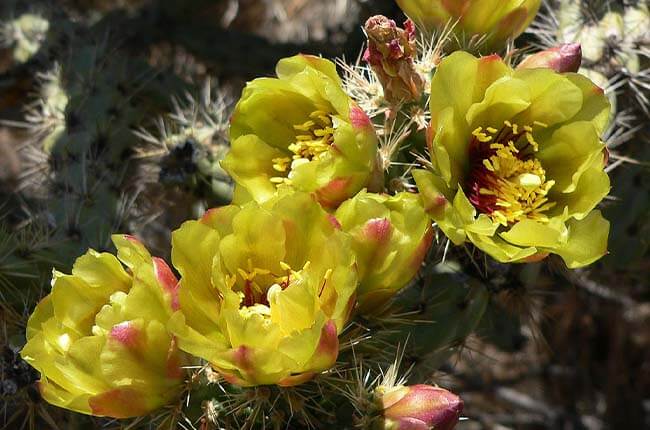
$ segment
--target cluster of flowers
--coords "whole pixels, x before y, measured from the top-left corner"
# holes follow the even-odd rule
[[[172,261],[180,280],[163,260],[152,256],[136,238],[123,235],[113,236],[118,256],[91,251],[78,259],[70,275],[54,272],[51,293],[40,302],[30,319],[22,356],[41,373],[40,392],[49,403],[83,413],[122,418],[146,414],[174,400],[184,388],[182,366],[192,363],[192,356],[206,360],[227,382],[241,386],[301,384],[335,365],[339,349],[338,336],[354,313],[373,313],[415,277],[431,245],[435,226],[456,245],[469,241],[500,262],[535,261],[556,253],[572,268],[592,263],[606,253],[609,226],[595,207],[610,190],[605,168],[606,152],[600,137],[609,116],[609,104],[602,91],[585,77],[565,70],[575,67],[575,57],[557,49],[534,56],[515,69],[496,55],[478,58],[460,51],[443,58],[432,76],[423,76],[413,65],[415,30],[410,22],[404,31],[383,17],[368,22],[370,44],[366,57],[390,98],[401,103],[420,99],[427,88],[431,118],[427,141],[430,163],[411,172],[420,193],[384,194],[384,175],[378,153],[378,140],[373,123],[345,91],[333,62],[304,54],[279,61],[276,78],[258,78],[247,85],[231,119],[231,150],[222,164],[236,182],[234,204],[208,211],[201,219],[184,223],[172,236]],[[419,23],[438,25],[460,15],[461,31],[490,33],[473,27],[481,23],[494,29],[492,44],[521,32],[533,17],[540,2],[509,1],[490,11],[491,25],[472,2],[420,2],[397,1]],[[458,420],[458,402],[443,390],[424,385],[379,390],[389,422],[422,428]],[[425,406],[440,403],[456,405],[450,417]]]

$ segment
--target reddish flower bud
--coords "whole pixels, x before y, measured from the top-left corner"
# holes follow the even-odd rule
[[[463,401],[456,395],[442,388],[421,384],[410,386],[398,386],[390,388],[381,386],[374,390],[383,412],[382,425],[378,427],[387,430],[427,430],[432,428],[436,430],[451,430],[456,426],[463,408]]]
[[[371,67],[378,77],[384,89],[384,97],[388,102],[394,103],[418,100],[423,92],[424,80],[416,70],[414,64],[414,57],[416,56],[415,27],[410,19],[404,23],[404,29],[399,28],[394,21],[379,14],[368,19],[364,27],[368,40],[368,47],[364,54],[364,60],[369,63]]]
[[[545,50],[527,57],[519,64],[518,69],[543,68],[549,68],[561,73],[570,72],[577,72],[581,65],[582,55],[581,45],[578,43],[565,44]]]

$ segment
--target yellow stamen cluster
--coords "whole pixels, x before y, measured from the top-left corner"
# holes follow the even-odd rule
[[[533,128],[528,125],[522,127],[505,120],[504,127],[499,131],[491,127],[484,129],[480,126],[472,133],[481,144],[489,144],[490,150],[494,153],[482,161],[484,167],[491,173],[492,183],[490,187],[483,187],[479,189],[479,194],[495,196],[498,209],[493,211],[489,215],[494,221],[505,226],[526,218],[547,223],[548,219],[544,212],[556,205],[549,201],[547,194],[556,181],[546,179],[546,173],[540,162],[533,154],[538,151],[539,147],[532,134]],[[536,122],[534,125],[545,127],[543,123]]]
[[[249,307],[253,306],[259,308],[259,305],[265,305],[264,301],[269,296],[288,287],[293,280],[298,280],[303,279],[302,272],[308,269],[311,263],[309,260],[305,263],[301,270],[296,271],[292,269],[290,265],[284,262],[280,262],[280,266],[286,273],[278,275],[271,272],[270,270],[254,267],[251,259],[247,259],[247,269],[237,268],[237,274],[227,276],[226,281],[229,289],[233,290],[237,284],[238,278],[241,278],[241,287],[238,289],[242,299],[244,307]],[[262,303],[245,303],[252,298],[246,296],[251,294],[262,299]],[[269,313],[259,309],[256,312],[270,315]],[[260,281],[259,277],[267,277]],[[264,287],[270,285],[270,287]]]
[[[309,115],[310,119],[303,123],[293,126],[297,133],[295,142],[289,145],[288,149],[293,153],[292,157],[281,157],[273,159],[273,169],[288,176],[271,177],[271,181],[277,184],[286,183],[290,184],[291,170],[299,165],[309,162],[320,157],[328,151],[334,140],[334,128],[331,116],[324,110],[316,110]]]

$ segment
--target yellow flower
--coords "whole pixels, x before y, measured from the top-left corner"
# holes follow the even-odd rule
[[[549,69],[527,69],[513,70],[497,56],[478,58],[464,52],[456,52],[442,61],[432,80],[431,114],[430,171],[415,171],[414,176],[427,211],[453,243],[460,244],[468,240],[500,262],[529,261],[542,258],[551,253],[560,255],[571,269],[592,263],[606,253],[609,224],[594,207],[610,192],[609,178],[604,171],[605,147],[600,138],[609,117],[609,103],[602,90],[586,78],[574,73],[557,73]]]
[[[430,29],[440,29],[457,21],[454,31],[458,37],[486,36],[487,49],[497,49],[504,45],[507,39],[519,36],[532,22],[541,4],[541,0],[397,0],[398,6],[417,24]]]
[[[54,271],[51,292],[37,306],[29,320],[27,330],[27,343],[21,353],[22,357],[42,374],[39,386],[44,399],[52,404],[81,413],[122,418],[145,415],[173,401],[181,393],[183,380],[181,365],[182,356],[173,337],[165,328],[169,318],[178,305],[176,290],[177,280],[163,260],[150,256],[146,249],[132,237],[115,235],[113,240],[118,250],[118,258],[108,253],[98,253],[92,250],[76,260],[70,276]]]
[[[353,307],[357,280],[354,258],[346,235],[337,229],[336,222],[307,193],[295,193],[276,197],[262,204],[252,201],[242,206],[230,206],[211,210],[199,221],[187,221],[172,236],[172,261],[181,274],[180,301],[182,311],[172,317],[171,328],[178,337],[180,349],[205,359],[229,382],[243,386],[271,384],[294,385],[305,381],[334,364],[338,354],[338,335],[346,323]]]
[[[370,120],[343,90],[341,81],[332,62],[315,56],[299,55],[281,60],[276,67],[277,78],[260,78],[248,83],[232,117],[230,134],[232,145],[231,150],[222,162],[222,166],[233,178],[237,185],[235,196],[246,196],[262,202],[272,197],[278,187],[288,186],[296,190],[313,193],[323,206],[333,208],[365,187],[369,187],[381,173],[378,169],[377,138]]]
[[[381,306],[396,293],[410,282],[417,273],[432,243],[433,233],[430,220],[425,212],[417,195],[405,192],[392,196],[369,193],[362,191],[355,197],[343,203],[335,213],[337,220],[342,224],[342,229],[350,235],[357,260],[360,282],[358,290],[358,302],[362,313],[381,310]]]

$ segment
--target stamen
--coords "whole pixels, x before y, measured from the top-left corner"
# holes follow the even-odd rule
[[[555,206],[555,202],[549,202],[547,196],[555,181],[546,181],[546,173],[539,160],[533,156],[540,148],[533,135],[533,125],[546,128],[546,124],[535,122],[531,125],[519,125],[506,120],[500,130],[490,127],[484,128],[478,127],[471,133],[474,137],[471,146],[472,169],[467,182],[469,199],[478,210],[489,215],[497,223],[507,226],[524,218],[528,218],[547,223],[549,218],[543,213]]]
[[[246,269],[238,267],[236,275],[226,275],[226,281],[227,287],[232,290],[239,291],[241,299],[240,311],[259,313],[254,309],[256,305],[265,305],[259,309],[270,306],[270,298],[289,287],[292,282],[303,280],[303,272],[307,270],[311,265],[311,261],[306,261],[302,268],[297,271],[292,269],[290,265],[283,261],[279,262],[280,268],[286,273],[282,274],[276,274],[267,269],[255,267],[251,259],[247,259]],[[332,274],[332,270],[328,268],[323,277],[323,284],[320,288],[322,290]],[[242,280],[237,284],[238,275]],[[258,278],[262,276],[266,276],[266,278]]]
[[[274,177],[270,178],[271,182],[278,185],[283,184],[290,184],[291,175],[292,170],[300,165],[321,157],[328,152],[330,147],[333,143],[335,130],[333,121],[331,116],[326,110],[318,109],[310,114],[308,120],[301,124],[297,124],[292,127],[298,132],[295,137],[295,141],[288,146],[288,149],[292,154],[291,158],[287,157],[280,157],[272,160],[274,170],[283,174],[282,176]]]

